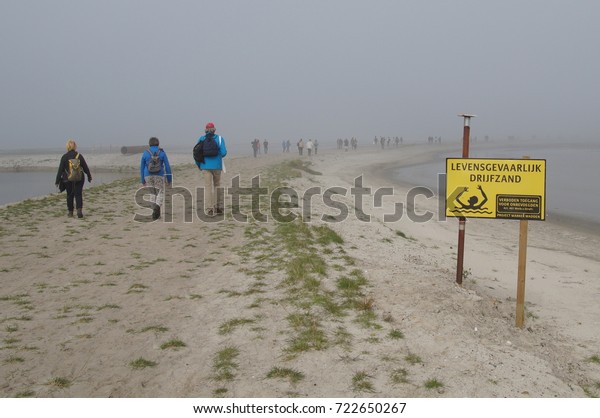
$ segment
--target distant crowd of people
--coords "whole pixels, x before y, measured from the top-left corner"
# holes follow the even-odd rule
[[[261,154],[261,141],[258,139],[253,139],[255,140],[251,141],[251,146],[253,150],[253,154],[255,158],[256,158],[258,154]],[[265,139],[262,143],[262,150],[264,150],[264,155],[268,154],[268,152],[269,142]]]
[[[314,149],[314,154],[317,155],[318,151],[318,147],[319,145],[318,140],[314,140],[310,139],[305,143],[303,139],[301,138],[297,143],[298,152],[300,156],[302,156],[305,148],[306,148],[308,157],[309,156],[311,156]]]
[[[373,143],[376,147],[379,143],[382,149],[386,148],[387,145],[387,147],[391,147],[392,142],[392,138],[388,136],[387,138],[383,136],[378,139],[375,135]],[[399,147],[399,145],[403,143],[403,138],[401,137],[396,136],[393,140],[393,145],[394,143],[395,147]]]

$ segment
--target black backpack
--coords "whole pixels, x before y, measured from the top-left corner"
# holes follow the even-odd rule
[[[212,157],[216,156],[220,154],[220,149],[219,144],[215,139],[215,135],[207,135],[203,141],[199,141],[194,147],[193,152],[193,156],[195,161],[200,163],[204,163],[204,157]]]
[[[215,135],[206,135],[203,146],[203,155],[206,157],[213,157],[219,155],[220,151],[219,146],[220,144],[216,142]]]

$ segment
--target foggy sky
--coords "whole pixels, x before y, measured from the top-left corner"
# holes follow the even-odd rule
[[[283,139],[316,138],[322,143],[354,136],[367,143],[375,136],[402,136],[407,140],[438,136],[458,139],[462,133],[462,120],[455,115],[463,112],[474,113],[471,135],[505,139],[509,134],[524,138],[579,140],[600,139],[597,111],[600,107],[599,1],[592,0],[489,0],[370,0],[254,0],[250,1],[134,0],[0,0],[0,149],[44,147],[62,147],[68,137],[75,138],[80,146],[145,144],[150,136],[160,137],[162,146],[194,143],[209,120],[229,142],[243,142],[258,138],[279,142]]]

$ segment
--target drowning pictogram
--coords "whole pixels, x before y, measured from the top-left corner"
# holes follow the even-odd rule
[[[470,214],[476,213],[481,214],[490,214],[494,213],[484,206],[487,202],[488,198],[486,194],[481,185],[478,185],[477,188],[479,191],[480,196],[477,194],[471,194],[466,203],[460,199],[465,193],[469,191],[469,187],[465,187],[455,196],[452,212],[463,214],[465,213]],[[480,201],[480,197],[483,199]]]

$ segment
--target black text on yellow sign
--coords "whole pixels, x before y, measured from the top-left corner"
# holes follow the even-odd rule
[[[446,217],[474,217],[479,218],[545,220],[545,200],[546,160],[522,159],[474,159],[448,158],[446,162]]]

